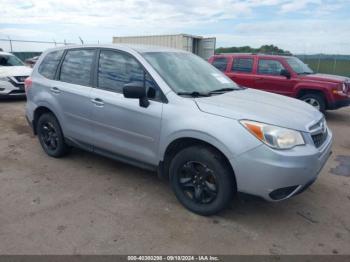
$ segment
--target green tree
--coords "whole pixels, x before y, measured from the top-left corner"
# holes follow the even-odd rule
[[[233,47],[220,47],[215,50],[215,53],[261,53],[270,54],[287,55],[291,55],[291,52],[281,49],[276,46],[272,45],[263,45],[259,48],[253,48],[249,46]]]

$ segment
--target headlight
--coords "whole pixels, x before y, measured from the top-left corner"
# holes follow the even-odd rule
[[[348,90],[346,89],[348,89],[346,83],[343,83],[342,86],[342,91],[345,95],[346,94]]]
[[[267,145],[273,148],[278,149],[289,149],[299,145],[304,145],[305,142],[300,132],[291,129],[283,128],[267,124],[246,120],[241,120],[240,123],[249,131],[261,141]]]

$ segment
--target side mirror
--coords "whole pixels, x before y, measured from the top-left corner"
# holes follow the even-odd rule
[[[283,69],[280,71],[280,75],[283,76],[284,76],[288,79],[292,78],[291,77],[291,75],[289,71],[285,69]]]
[[[142,85],[135,83],[132,83],[124,85],[123,90],[123,94],[125,98],[138,99],[139,99],[139,105],[142,107],[148,107],[150,103],[148,99],[146,94],[145,89]]]

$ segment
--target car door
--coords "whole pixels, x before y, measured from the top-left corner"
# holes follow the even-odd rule
[[[115,50],[101,49],[99,55],[96,78],[96,86],[91,93],[91,102],[93,103],[92,120],[94,137],[91,141],[95,151],[102,153],[110,153],[148,164],[157,165],[158,159],[157,157],[163,105],[160,98],[160,91],[153,80],[138,61],[130,54]],[[150,105],[146,108],[140,106],[138,99],[128,99],[123,96],[123,85],[131,83],[136,83],[143,85],[148,91],[150,98]]]
[[[92,89],[92,81],[93,63],[96,53],[96,49],[72,49],[66,51],[59,70],[57,80],[52,83],[50,90],[54,96],[56,96],[60,107],[60,111],[63,112],[63,118],[62,125],[64,129],[65,136],[80,143],[88,143],[91,139],[92,133],[90,120],[92,109],[90,98],[90,93]]]
[[[226,74],[229,77],[240,86],[250,87],[254,87],[255,76],[254,76],[253,72],[254,58],[252,57],[233,57],[232,62]]]
[[[264,90],[270,92],[291,96],[293,93],[293,81],[285,76],[281,75],[281,70],[285,70],[285,68],[281,62],[277,60],[264,58],[258,58],[257,73],[254,88]]]

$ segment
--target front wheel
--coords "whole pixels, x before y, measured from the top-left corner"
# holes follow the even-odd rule
[[[169,171],[171,184],[174,192],[177,198],[186,208],[195,213],[206,216],[214,214],[226,208],[232,199],[235,192],[234,174],[220,153],[210,147],[202,146],[192,146],[182,150],[176,154],[170,165]]]
[[[325,112],[326,106],[325,100],[323,96],[323,95],[316,93],[311,93],[303,95],[300,99],[305,102],[309,104],[315,108],[316,109],[322,112]]]

